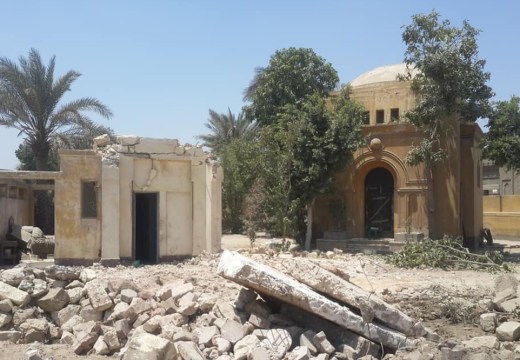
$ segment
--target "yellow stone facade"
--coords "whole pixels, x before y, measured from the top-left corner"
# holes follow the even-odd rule
[[[481,152],[477,144],[483,135],[477,124],[463,124],[447,119],[453,126],[453,132],[444,145],[448,152],[448,159],[436,165],[430,176],[427,168],[423,165],[412,167],[405,164],[405,158],[411,146],[420,142],[423,136],[422,132],[405,122],[403,115],[415,105],[415,97],[410,88],[410,82],[397,80],[397,74],[404,74],[405,68],[403,64],[377,68],[362,75],[351,82],[353,98],[362,103],[367,111],[367,116],[363,134],[367,140],[366,145],[355,152],[353,162],[335,177],[335,194],[321,197],[316,202],[314,208],[313,238],[322,238],[329,231],[336,230],[330,208],[331,199],[340,199],[345,205],[344,229],[341,229],[347,238],[383,237],[396,238],[407,233],[421,233],[426,236],[439,237],[445,234],[464,237],[467,244],[473,246],[478,243],[482,226]]]

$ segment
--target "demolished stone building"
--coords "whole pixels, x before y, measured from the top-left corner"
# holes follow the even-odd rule
[[[318,239],[318,245],[330,242],[329,247],[344,248],[349,238],[376,238],[417,239],[424,236],[441,237],[445,234],[464,237],[467,246],[474,247],[479,243],[483,215],[481,172],[481,151],[478,144],[483,134],[477,123],[461,123],[455,119],[445,119],[453,125],[453,131],[444,144],[448,157],[433,168],[432,181],[428,180],[428,168],[423,165],[410,166],[404,161],[412,145],[419,145],[425,134],[406,122],[403,115],[414,107],[416,100],[410,81],[398,81],[397,76],[406,72],[404,63],[376,68],[361,75],[351,82],[353,98],[361,103],[366,108],[366,118],[362,131],[367,140],[366,145],[355,152],[352,163],[336,176],[335,193],[318,199],[314,207],[313,238]],[[337,209],[332,209],[332,201]]]
[[[54,181],[55,203],[55,263],[65,265],[88,265],[98,261],[106,265],[118,264],[122,260],[155,263],[203,253],[220,251],[221,225],[221,186],[223,175],[221,166],[199,147],[180,144],[178,140],[142,138],[137,136],[118,136],[114,143],[107,135],[96,139],[93,150],[60,150],[60,172],[1,172],[0,178],[19,179],[45,179]],[[5,207],[6,216],[15,215],[15,222],[24,224],[31,223],[32,218],[28,215],[11,214],[13,207]],[[32,203],[26,200],[24,209],[32,209]]]

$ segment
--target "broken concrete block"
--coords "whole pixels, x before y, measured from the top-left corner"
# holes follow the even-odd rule
[[[490,335],[486,335],[488,336],[483,336],[475,337],[469,340],[465,341],[462,342],[465,347],[469,349],[479,349],[484,348],[493,349],[497,349],[500,347],[500,343],[497,338],[497,337]]]
[[[133,324],[133,328],[136,328],[142,325],[147,321],[151,318],[150,317],[148,314],[144,313],[140,314],[142,315],[139,315]]]
[[[100,312],[110,309],[114,305],[112,299],[108,295],[103,284],[97,280],[93,280],[88,282],[85,286],[90,303],[93,309]]]
[[[187,360],[204,360],[205,358],[203,354],[199,349],[194,342],[190,341],[180,341],[175,343],[178,353],[182,359]]]
[[[7,269],[3,271],[0,275],[0,280],[5,283],[14,287],[18,287],[20,284],[25,278],[25,274],[22,267],[16,267],[15,268]]]
[[[157,335],[159,332],[160,334],[161,326],[161,320],[160,322],[161,316],[157,316],[152,317],[143,324],[143,328],[146,332]]]
[[[131,302],[129,306],[129,311],[131,311],[138,315],[149,311],[152,310],[152,303],[149,301],[136,297]]]
[[[369,312],[370,316],[374,316],[389,327],[410,336],[418,337],[427,335],[429,331],[419,322],[411,318],[393,306],[385,302],[373,294],[368,292],[315,264],[309,261],[302,261],[288,261],[283,263],[285,270],[297,280],[320,292],[328,295],[351,306],[358,308],[364,316],[365,321]]]
[[[253,301],[257,298],[257,294],[252,290],[247,288],[242,287],[239,291],[235,300],[234,304],[236,309],[242,311],[240,310],[244,310],[245,306],[249,303]]]
[[[104,341],[107,345],[110,352],[112,352],[118,350],[122,347],[121,342],[120,343],[116,330],[113,328],[109,328],[111,329],[105,330],[103,332],[103,339]]]
[[[145,332],[134,336],[129,340],[127,351],[123,354],[122,360],[160,359],[175,359],[177,355],[177,352],[174,345],[168,340]]]
[[[37,301],[37,305],[45,311],[50,312],[58,311],[65,307],[69,301],[69,295],[64,289],[60,288],[53,288],[48,291],[48,293]]]
[[[3,282],[0,282],[0,300],[8,299],[14,304],[21,307],[25,306],[31,299],[30,295],[26,292],[18,289],[14,287]]]
[[[129,319],[123,319],[116,321],[114,324],[114,328],[116,331],[119,340],[122,341],[126,340],[131,330],[131,323]]]
[[[228,353],[231,348],[231,343],[227,340],[223,338],[220,336],[216,336],[212,337],[212,344],[217,348],[218,354]]]
[[[520,323],[518,322],[512,321],[508,321],[501,324],[496,329],[496,336],[499,340],[504,341],[517,341],[520,337]]]
[[[93,269],[85,268],[80,273],[80,281],[84,284],[85,284],[97,278],[97,274],[96,273]]]
[[[300,335],[299,340],[300,347],[303,347],[309,350],[312,355],[314,355],[318,353],[318,349],[317,348],[313,343],[313,339],[316,334],[315,332],[311,330],[307,330]]]
[[[116,137],[118,144],[125,146],[132,146],[138,144],[140,140],[140,137],[135,135],[120,135]]]
[[[24,339],[23,339],[25,343],[31,343],[36,341],[40,342],[44,342],[47,336],[48,332],[49,326],[48,322],[44,319],[28,319],[20,325],[20,329],[24,335]]]
[[[121,296],[121,301],[126,302],[124,303],[130,304],[133,299],[137,297],[137,295],[138,295],[136,291],[132,289],[123,289],[120,294]]]
[[[251,324],[258,328],[267,329],[271,327],[270,321],[266,318],[260,317],[255,314],[251,314],[248,320]]]
[[[47,278],[65,281],[69,282],[75,280],[79,280],[80,272],[79,270],[71,267],[56,265],[52,265],[54,266],[46,267],[44,271]]]
[[[104,338],[103,336],[99,336],[94,344],[92,349],[94,354],[103,355],[107,355],[111,352],[110,351],[107,344],[105,343]]]
[[[183,325],[188,323],[189,318],[181,314],[176,313],[174,314],[166,315],[161,318],[161,327],[163,327],[168,324],[170,324],[174,326],[179,327]]]
[[[74,327],[75,326],[83,322],[83,319],[78,315],[73,315],[72,317],[63,324],[61,326],[62,331],[67,331],[72,332]]]
[[[292,337],[290,333],[284,329],[270,329],[265,332],[265,338],[261,339],[260,345],[264,348],[270,350],[272,356],[281,359],[283,358],[291,346],[292,344]]]
[[[510,313],[514,312],[516,308],[520,307],[520,298],[514,298],[503,302],[498,306],[501,311]]]
[[[103,317],[103,312],[95,310],[91,305],[89,305],[82,308],[81,309],[79,314],[83,319],[85,322],[92,321],[101,321]]]
[[[19,331],[11,330],[7,330],[9,331],[0,331],[0,341],[5,341],[9,342],[14,343],[18,342],[21,337],[22,337],[22,333]]]
[[[79,315],[79,313],[81,309],[81,307],[77,305],[69,305],[58,311],[54,312],[51,313],[51,315],[52,319],[56,325],[61,326],[65,323],[71,318],[75,315]]]
[[[5,300],[0,300],[0,312],[5,313],[11,313],[13,310],[14,305],[13,305],[12,301],[8,299],[3,299]]]
[[[229,302],[223,301],[217,301],[212,309],[216,316],[220,318],[223,318],[235,321],[240,321],[240,317],[237,311]]]
[[[501,274],[495,279],[494,286],[495,294],[497,294],[507,289],[512,289],[516,293],[518,288],[519,282],[517,278],[513,275],[512,274],[504,273],[505,274]]]
[[[297,346],[289,353],[288,358],[290,360],[309,360],[311,359],[311,355],[310,351],[307,347],[303,346]]]
[[[330,354],[334,352],[335,350],[334,346],[330,343],[326,337],[325,332],[321,331],[314,336],[312,340],[313,343],[316,347],[320,353],[325,353]]]
[[[94,143],[99,147],[104,147],[110,144],[111,140],[109,135],[108,134],[105,134],[98,136],[93,139]]]
[[[412,345],[411,341],[404,335],[396,331],[383,326],[365,322],[362,317],[352,312],[348,309],[328,299],[290,277],[274,269],[251,260],[235,252],[223,251],[218,268],[219,275],[245,286],[310,312],[364,336],[391,349],[396,349],[402,346]]]
[[[84,355],[92,349],[97,340],[99,336],[97,333],[93,332],[91,333],[83,333],[78,336],[72,346],[72,349],[76,355]]]
[[[207,348],[212,342],[213,337],[214,337],[221,334],[220,333],[219,329],[215,326],[209,326],[205,327],[198,327],[193,331],[193,335],[195,340],[199,345],[203,345]]]
[[[493,305],[494,305],[496,309],[500,310],[502,309],[501,304],[508,300],[515,298],[517,294],[516,290],[511,288],[506,288],[496,294],[493,300]]]
[[[496,313],[486,313],[480,315],[480,325],[483,331],[488,332],[494,332],[496,328],[497,324],[497,317]]]
[[[76,304],[81,300],[82,296],[82,288],[78,287],[74,287],[76,288],[67,289],[66,291],[69,296],[69,303],[72,304]]]
[[[246,304],[245,309],[246,312],[250,314],[254,314],[260,317],[264,318],[268,318],[271,314],[271,310],[267,304],[262,300],[261,299],[257,299],[255,300],[250,302]]]
[[[59,343],[61,344],[72,345],[75,341],[76,340],[75,336],[71,333],[67,331],[63,331]]]
[[[13,317],[12,316],[8,314],[0,313],[0,328],[2,328],[7,325],[11,322]]]
[[[242,324],[238,322],[232,320],[226,319],[220,327],[220,330],[222,337],[234,344],[245,336],[245,333]]]
[[[259,345],[260,341],[258,337],[254,335],[247,335],[235,343],[233,350],[235,359],[246,359],[250,351]]]

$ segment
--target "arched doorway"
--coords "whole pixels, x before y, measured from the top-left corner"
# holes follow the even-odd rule
[[[370,237],[394,237],[394,220],[393,216],[394,188],[394,180],[392,174],[385,168],[380,167],[372,170],[366,175],[365,182],[365,236]]]

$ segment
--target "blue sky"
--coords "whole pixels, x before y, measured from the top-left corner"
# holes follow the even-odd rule
[[[32,48],[39,50],[45,61],[56,54],[56,75],[73,68],[83,74],[74,84],[66,99],[90,96],[100,99],[112,109],[114,117],[105,123],[119,133],[161,138],[177,138],[183,142],[196,143],[195,136],[204,132],[209,110],[239,112],[242,106],[242,92],[253,77],[255,67],[266,65],[276,49],[294,46],[310,48],[334,65],[343,84],[377,66],[402,62],[404,47],[401,38],[402,26],[410,23],[413,14],[435,10],[458,26],[465,18],[482,31],[479,38],[480,56],[488,61],[486,69],[491,72],[491,83],[497,100],[508,99],[514,94],[520,94],[519,50],[520,28],[520,1],[426,1],[399,0],[319,1],[294,0],[230,1],[223,0],[143,1],[116,0],[104,1],[26,1],[3,1],[0,37],[0,56],[16,59]],[[0,168],[15,168],[18,162],[13,152],[23,140],[13,129],[0,128]]]

